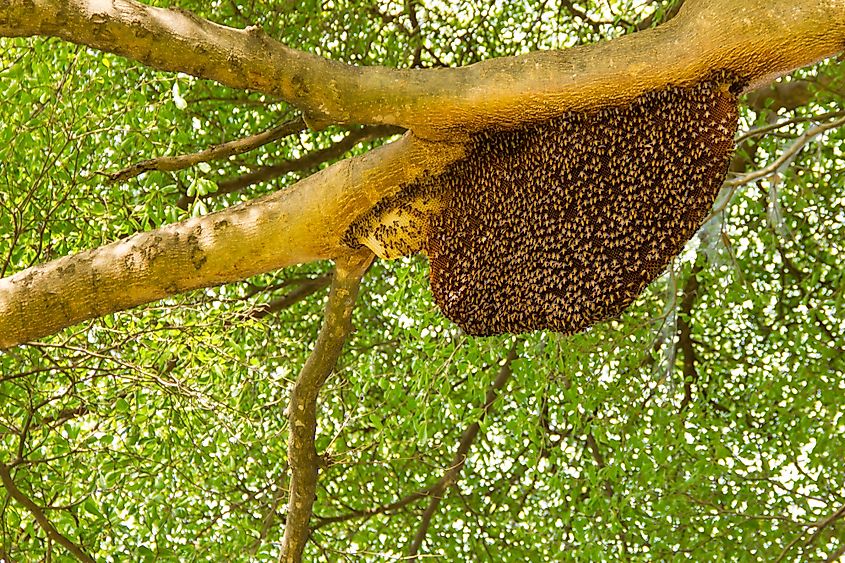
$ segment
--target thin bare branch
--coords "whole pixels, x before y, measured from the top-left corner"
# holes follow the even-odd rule
[[[29,511],[32,516],[47,535],[51,539],[64,547],[79,560],[88,563],[94,563],[94,559],[88,554],[78,545],[62,534],[57,530],[45,515],[43,509],[23,493],[16,485],[9,471],[9,467],[4,464],[0,463],[0,480],[11,498],[15,500]]]
[[[404,5],[404,9],[409,19],[411,30],[409,38],[410,43],[414,46],[414,51],[412,57],[411,68],[417,68],[421,67],[421,59],[423,39],[421,36],[421,30],[417,14],[416,0],[405,0]]]
[[[597,466],[600,470],[606,468],[606,461],[596,440],[591,430],[587,434],[585,440],[585,444],[593,459]],[[612,485],[609,480],[603,478],[602,483],[604,493],[607,498],[612,498],[614,494],[614,490]]]
[[[408,547],[407,552],[408,558],[412,560],[418,559],[418,554],[426,536],[432,520],[447,489],[455,484],[465,464],[469,451],[479,432],[481,423],[489,412],[493,404],[509,380],[512,373],[512,363],[517,357],[518,340],[511,347],[501,367],[497,376],[487,391],[479,420],[475,422],[464,431],[452,460],[441,479],[429,491],[430,501],[423,514],[416,533]]]
[[[318,523],[312,527],[315,530],[330,524],[347,521],[360,518],[367,519],[380,514],[393,513],[418,500],[429,497],[438,486],[439,481],[424,489],[416,491],[392,503],[365,510],[354,510],[348,513],[329,517],[320,517]]]
[[[845,110],[827,112],[823,114],[806,116],[799,116],[779,121],[770,125],[755,127],[749,129],[736,137],[735,140],[736,145],[739,145],[748,139],[764,135],[765,134],[795,124],[807,122],[820,122],[839,117],[845,116]]]
[[[299,117],[262,132],[248,137],[222,143],[196,153],[174,156],[163,156],[139,162],[114,173],[102,173],[115,183],[127,180],[148,171],[176,171],[188,168],[200,163],[223,159],[248,152],[282,138],[301,132],[307,128],[303,118]]]
[[[258,552],[261,546],[269,535],[273,527],[278,508],[284,501],[287,495],[288,489],[283,483],[284,479],[278,479],[276,484],[277,488],[273,495],[273,498],[264,516],[258,538],[255,539],[250,548],[250,554],[254,557]]]
[[[320,459],[314,444],[316,430],[318,393],[336,365],[346,339],[352,328],[351,318],[361,279],[371,262],[373,256],[369,251],[341,258],[336,261],[334,278],[326,308],[324,321],[313,350],[293,386],[287,411],[289,422],[289,436],[288,455],[291,472],[287,517],[279,562],[292,563],[301,561],[303,550],[310,533],[310,522],[316,490]]]
[[[827,76],[820,76],[809,80],[799,79],[801,80],[778,81],[760,88],[748,93],[745,98],[745,103],[757,113],[768,111],[775,113],[782,109],[789,111],[805,105],[818,96],[817,90],[824,90],[834,83],[834,79]]]
[[[392,126],[366,126],[350,132],[341,140],[326,148],[314,151],[296,159],[269,166],[265,166],[251,172],[219,182],[217,191],[205,195],[206,199],[237,192],[249,186],[260,183],[270,181],[291,172],[305,172],[313,169],[325,162],[339,158],[358,144],[374,139],[402,133],[406,130]],[[196,197],[183,195],[177,203],[178,207],[186,210]]]
[[[845,555],[845,541],[836,550],[829,554],[827,558],[825,559],[825,563],[829,563],[840,562],[842,561],[842,556]]]
[[[825,529],[833,525],[836,521],[845,517],[845,503],[835,511],[826,517],[817,522],[815,531],[811,535],[804,543],[805,548],[813,544]]]
[[[677,317],[678,344],[683,354],[683,376],[684,396],[679,407],[679,411],[684,411],[692,400],[693,388],[698,382],[698,372],[696,366],[697,357],[691,331],[690,318],[694,304],[698,294],[699,283],[697,275],[701,272],[703,266],[698,262],[690,272],[683,289],[683,295]]]
[[[789,164],[804,148],[804,147],[816,137],[825,132],[839,127],[845,124],[845,117],[830,122],[812,127],[796,138],[794,142],[774,161],[768,165],[760,169],[725,182],[724,186],[734,188],[771,175],[776,173]]]
[[[684,3],[684,0],[679,0],[663,13],[660,23],[664,23],[670,20],[677,15]],[[634,29],[639,32],[652,27],[655,23],[655,19],[658,13],[655,11],[635,25]]]
[[[824,530],[841,518],[845,517],[845,505],[842,505],[835,511],[828,516],[821,519],[811,527],[815,527],[816,529],[803,544],[805,548],[812,544]],[[779,555],[775,560],[775,563],[778,563],[784,560],[791,550],[805,535],[807,530],[805,529],[786,545]]]
[[[326,274],[316,278],[305,280],[294,289],[282,296],[272,300],[268,303],[260,305],[250,312],[250,317],[256,319],[260,319],[289,307],[315,293],[329,286],[332,280],[332,274]]]

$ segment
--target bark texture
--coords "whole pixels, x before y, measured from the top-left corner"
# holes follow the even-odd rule
[[[332,286],[326,307],[324,321],[314,348],[292,388],[288,409],[289,429],[288,457],[291,473],[289,501],[281,552],[279,562],[292,563],[301,561],[304,548],[310,533],[310,522],[315,495],[320,464],[320,458],[315,448],[315,439],[317,420],[317,400],[320,389],[334,369],[348,335],[352,328],[351,317],[361,280],[374,256],[367,251],[337,260]]]
[[[674,19],[660,27],[602,43],[560,51],[540,51],[517,57],[493,59],[462,68],[408,69],[351,66],[292,49],[276,41],[256,27],[239,30],[203,20],[186,11],[155,8],[129,0],[7,0],[0,10],[0,36],[52,36],[135,59],[152,67],[212,79],[235,88],[251,89],[277,95],[304,110],[314,123],[392,124],[414,130],[420,136],[443,138],[455,132],[552,117],[562,112],[623,103],[649,90],[692,83],[714,69],[727,70],[754,85],[845,49],[845,0],[688,0]]]
[[[283,192],[217,213],[144,233],[95,249],[28,269],[0,281],[0,350],[42,337],[79,322],[192,289],[229,282],[296,263],[338,257],[349,251],[339,238],[353,220],[424,173],[436,173],[465,153],[462,143],[468,133],[489,127],[505,127],[557,116],[565,112],[622,104],[650,90],[693,83],[715,70],[726,70],[748,82],[751,87],[845,49],[845,0],[688,0],[677,16],[659,28],[589,46],[486,61],[467,67],[448,69],[416,69],[360,68],[330,61],[283,46],[256,28],[239,30],[208,22],[183,11],[155,8],[128,0],[7,0],[0,4],[0,36],[52,36],[132,58],[158,69],[183,72],[232,86],[276,94],[301,108],[313,126],[332,123],[391,124],[412,130],[396,143],[321,171]]]
[[[357,157],[340,162],[295,184],[291,188],[215,213],[138,234],[111,244],[37,266],[0,280],[0,350],[36,339],[73,324],[193,289],[241,280],[253,275],[295,264],[338,257],[350,251],[339,242],[348,225],[364,210],[373,206],[386,192],[423,174],[426,170],[434,172],[463,154],[463,146],[421,141],[409,133],[399,141]]]

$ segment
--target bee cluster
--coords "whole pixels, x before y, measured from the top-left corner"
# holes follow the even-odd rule
[[[486,130],[471,137],[466,157],[439,174],[405,187],[395,196],[381,201],[371,212],[351,226],[344,240],[352,246],[366,245],[381,255],[394,256],[422,250],[429,256],[431,288],[441,311],[471,335],[487,335],[549,329],[569,335],[621,313],[682,249],[709,212],[726,173],[738,117],[736,83],[723,75],[686,87],[673,87],[646,93],[625,106],[604,108],[591,112],[570,112],[554,119],[507,130]]]

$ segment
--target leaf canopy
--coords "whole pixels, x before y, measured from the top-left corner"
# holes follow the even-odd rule
[[[843,553],[845,337],[845,128],[823,130],[782,166],[755,181],[727,186],[706,224],[671,267],[620,317],[568,338],[544,331],[522,337],[470,338],[439,314],[430,294],[424,256],[376,263],[365,278],[345,353],[321,394],[316,447],[324,458],[306,560],[396,560],[407,550],[430,499],[424,492],[447,471],[463,431],[477,422],[480,429],[457,482],[443,497],[420,552],[448,560],[512,561],[654,559],[785,561],[834,559]],[[78,325],[45,340],[0,353],[0,463],[8,467],[16,488],[41,508],[58,531],[101,561],[275,560],[283,526],[287,483],[287,401],[290,384],[312,348],[322,314],[329,263],[314,263],[176,297]],[[333,148],[360,130],[354,127],[299,132],[240,156],[174,172],[150,172],[113,184],[104,175],[154,156],[186,154],[271,128],[298,115],[285,102],[182,75],[158,72],[121,58],[50,39],[0,39],[0,268],[5,276],[39,263],[281,189],[329,162],[307,156]],[[455,2],[184,2],[179,6],[235,28],[256,24],[284,43],[340,61],[392,67],[458,65],[545,48],[558,48],[631,33],[639,22],[657,23],[674,10],[673,2]],[[743,106],[740,131],[771,130],[742,140],[733,164],[736,175],[767,167],[814,125],[842,117],[844,62],[832,58],[787,77]],[[0,488],[0,558],[24,561],[67,557],[6,488]],[[485,393],[512,345],[517,347],[510,382],[485,416]],[[226,181],[290,160],[296,162],[271,180],[224,191]],[[386,135],[346,145],[333,159],[362,153],[392,138]],[[798,105],[784,100],[785,87],[802,87],[807,94]]]

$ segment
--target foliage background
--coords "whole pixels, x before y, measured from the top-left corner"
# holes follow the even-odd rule
[[[734,175],[765,167],[798,142],[804,150],[761,180],[726,188],[707,224],[670,269],[622,317],[575,336],[469,338],[438,313],[429,293],[425,257],[376,263],[366,277],[344,357],[322,394],[318,447],[325,455],[307,560],[388,560],[400,557],[422,524],[430,499],[421,492],[445,474],[464,429],[481,422],[465,468],[431,519],[422,552],[447,560],[835,560],[845,552],[845,421],[841,399],[845,388],[845,188],[845,132],[839,127],[805,139],[800,133],[843,115],[843,61],[827,60],[781,81],[806,93],[799,105],[780,99],[778,87],[756,94],[743,109],[741,132],[779,122],[780,128],[742,141],[732,169]],[[35,502],[60,531],[103,561],[171,561],[274,560],[285,518],[287,389],[306,358],[320,323],[330,265],[319,262],[189,294],[73,327],[49,339],[0,354],[0,463],[9,466],[16,489]],[[337,158],[362,152],[390,138],[366,139],[365,129],[301,132],[247,154],[176,173],[151,172],[117,185],[103,175],[152,156],[184,154],[266,129],[297,115],[286,103],[185,76],[157,72],[126,60],[53,40],[0,40],[0,275],[282,188]],[[219,1],[210,3],[181,0],[179,6],[237,28],[256,23],[288,45],[347,62],[393,66],[455,65],[542,48],[560,48],[625,34],[661,21],[678,2],[519,2]],[[0,489],[0,559],[28,561],[68,559],[5,487]],[[258,168],[290,161],[290,173],[228,194],[213,193],[222,182]],[[505,391],[483,417],[484,394],[513,346],[517,353]]]

